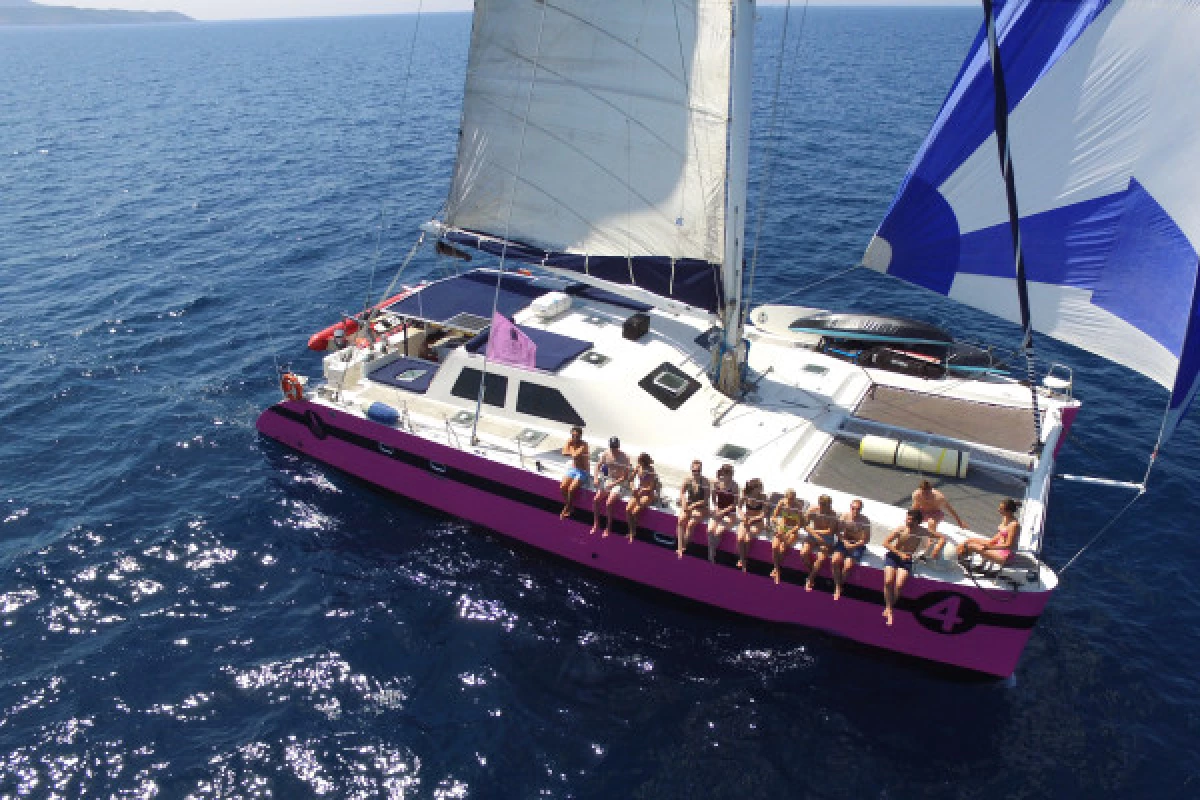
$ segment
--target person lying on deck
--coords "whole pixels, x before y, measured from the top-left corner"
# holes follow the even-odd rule
[[[1015,516],[1020,504],[1012,498],[1006,498],[1000,504],[998,510],[1001,516],[996,535],[989,539],[978,537],[969,538],[960,545],[958,555],[960,562],[965,562],[971,554],[976,554],[989,561],[1003,565],[1010,560],[1017,547],[1020,525]]]
[[[621,450],[619,438],[614,436],[609,439],[609,448],[603,452],[597,462],[594,476],[597,489],[593,502],[594,520],[590,533],[594,534],[598,531],[602,514],[606,514],[607,519],[603,536],[611,535],[615,506],[629,498],[632,466],[628,455]]]
[[[710,514],[710,483],[703,475],[702,461],[694,460],[691,464],[691,478],[681,486],[677,531],[677,556],[682,559],[691,536],[691,530],[694,525],[706,523]]]
[[[563,519],[567,519],[571,515],[574,496],[582,483],[588,481],[588,470],[590,458],[589,444],[583,440],[581,427],[575,425],[571,430],[571,437],[565,444],[562,450],[562,454],[572,459],[572,466],[568,468],[560,486],[561,491],[564,501],[564,507],[559,515]]]
[[[811,591],[817,574],[824,562],[832,553],[838,529],[838,517],[832,506],[832,498],[828,495],[821,495],[818,499],[817,508],[810,510],[807,527],[807,538],[801,550],[802,559],[811,558],[812,562],[805,586],[806,591]]]
[[[794,489],[789,488],[774,510],[772,520],[775,530],[775,534],[772,544],[773,568],[771,575],[776,584],[780,584],[782,564],[785,555],[795,544],[806,519],[803,508],[803,501],[798,500]]]
[[[763,482],[757,478],[747,481],[741,503],[743,512],[738,530],[737,543],[739,559],[737,566],[745,572],[747,569],[750,544],[763,530],[766,524],[766,515],[768,500],[763,490]]]
[[[653,466],[653,460],[648,454],[643,452],[637,457],[637,464],[631,484],[631,498],[627,506],[628,539],[631,544],[635,540],[637,528],[637,518],[644,509],[657,502],[661,485]]]
[[[931,481],[924,479],[912,494],[912,508],[916,509],[921,511],[927,528],[932,532],[936,532],[937,526],[944,517],[947,511],[953,515],[959,527],[966,529],[966,524],[941,491],[933,488]]]
[[[730,464],[724,464],[718,470],[712,493],[713,507],[712,517],[708,527],[708,561],[715,564],[715,553],[719,547],[722,536],[733,529],[737,524],[737,514],[739,494],[738,484],[733,480],[734,467]]]
[[[850,505],[850,511],[842,515],[840,520],[838,540],[834,547],[834,552],[831,559],[831,570],[835,585],[833,600],[839,600],[846,577],[856,564],[861,562],[871,535],[871,526],[869,518],[862,514],[863,503],[862,499],[854,499]]]

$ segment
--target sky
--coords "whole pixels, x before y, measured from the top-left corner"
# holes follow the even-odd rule
[[[162,10],[179,11],[196,19],[211,20],[387,14],[415,12],[420,4],[425,12],[471,10],[472,0],[347,0],[37,0],[45,5],[70,5],[75,7],[133,10]],[[878,5],[919,6],[976,4],[977,0],[809,0],[813,5]],[[782,5],[784,0],[760,0],[760,4]],[[794,5],[801,6],[804,0],[793,0]]]

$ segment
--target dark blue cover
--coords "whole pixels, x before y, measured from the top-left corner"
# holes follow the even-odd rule
[[[510,317],[530,304],[534,299],[559,288],[562,283],[555,279],[540,278],[513,273],[505,273],[499,280],[499,291],[497,287],[499,273],[476,270],[455,277],[429,284],[412,295],[389,306],[388,310],[408,316],[438,322],[445,322],[460,313],[472,314],[487,320],[491,319],[494,304],[498,312]]]
[[[401,357],[370,372],[368,376],[370,380],[417,393],[423,393],[427,391],[439,367],[436,363],[413,357]],[[403,381],[398,378],[406,370],[422,369],[425,373],[410,381]]]
[[[674,259],[664,256],[582,255],[578,254],[551,252],[517,242],[507,242],[467,230],[449,230],[443,238],[455,244],[468,246],[504,258],[588,275],[614,284],[638,286],[657,295],[716,313],[723,305],[721,265],[697,259]]]

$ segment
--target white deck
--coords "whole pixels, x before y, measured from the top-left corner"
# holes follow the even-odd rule
[[[402,355],[405,336],[397,329],[371,348],[348,348],[325,356],[326,383],[310,382],[310,399],[361,416],[374,401],[402,411],[401,426],[431,440],[474,451],[477,455],[558,476],[567,468],[560,451],[570,425],[516,412],[517,386],[523,379],[559,390],[586,423],[585,436],[597,456],[611,435],[618,435],[627,454],[651,453],[664,484],[663,498],[672,506],[691,459],[701,459],[710,478],[724,460],[716,454],[729,445],[744,449],[745,456],[733,462],[738,483],[761,477],[769,494],[793,488],[810,504],[822,492],[832,495],[836,511],[845,511],[853,497],[861,497],[874,528],[871,542],[879,543],[887,530],[902,523],[909,493],[920,479],[915,473],[858,462],[848,430],[861,423],[854,416],[873,387],[901,390],[888,395],[894,405],[912,401],[912,414],[901,422],[922,419],[921,402],[963,401],[966,418],[991,415],[1028,418],[1029,389],[1011,380],[924,379],[862,368],[817,352],[787,338],[749,328],[749,382],[756,386],[738,403],[715,391],[705,375],[710,354],[694,340],[709,327],[708,319],[651,311],[650,332],[637,342],[622,338],[622,323],[633,311],[577,297],[569,312],[543,323],[526,310],[515,315],[518,324],[593,342],[593,351],[611,359],[600,367],[577,357],[554,374],[489,362],[486,372],[508,377],[504,408],[483,404],[474,445],[470,442],[476,401],[453,396],[450,390],[464,366],[484,370],[485,358],[459,347],[444,353],[428,391],[420,394],[373,381],[365,375]],[[992,535],[997,519],[995,499],[1009,494],[1023,500],[1021,550],[1039,550],[1051,463],[1015,449],[961,439],[932,425],[921,429],[935,434],[926,437],[884,421],[864,424],[905,441],[933,440],[972,452],[974,471],[965,481],[941,477],[934,481],[980,534]],[[693,396],[673,412],[637,384],[666,361],[702,384]],[[1074,403],[1065,396],[1044,391],[1041,402],[1046,453],[1054,452],[1062,409]],[[945,562],[928,575],[957,583],[967,578],[955,564]],[[1043,566],[1039,579],[1022,588],[1045,591],[1056,583],[1053,573]],[[546,436],[534,446],[518,443],[518,437],[533,431]],[[940,528],[953,542],[963,536],[948,520]],[[409,330],[410,352],[414,354],[423,331]],[[967,495],[984,500],[968,509],[960,504]],[[989,471],[984,462],[1000,464],[1002,472]]]

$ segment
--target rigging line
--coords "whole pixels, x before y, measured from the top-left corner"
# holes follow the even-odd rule
[[[1060,578],[1072,564],[1106,532],[1145,494],[1146,490],[1144,484],[1135,496],[1115,515],[1057,572]]]
[[[381,203],[379,227],[377,231],[377,236],[374,256],[372,262],[367,291],[364,301],[363,309],[364,315],[368,314],[371,305],[373,293],[373,287],[376,271],[382,255],[382,237],[386,222],[386,205]],[[386,294],[381,300],[386,299]]]
[[[839,278],[859,268],[860,264],[855,264],[838,272],[806,285],[786,293],[774,299],[776,303],[799,293],[804,292],[828,282]]]
[[[412,247],[386,289],[382,294],[380,302],[382,302],[392,295],[391,293],[400,277],[400,276],[409,265],[422,245],[426,234],[422,232]],[[418,293],[418,301],[420,304],[420,296]]]
[[[784,62],[788,60],[786,56],[788,31],[791,17],[792,3],[787,1],[783,29],[781,33],[779,57],[776,68],[775,85],[767,137],[767,147],[764,166],[764,185],[759,194],[748,281],[747,299],[743,303],[740,322],[744,326],[754,294],[759,244],[765,218],[766,198],[769,194],[775,170],[776,138]],[[797,68],[809,3],[805,0],[788,78],[788,95],[790,96]]]
[[[277,381],[281,381],[283,372],[281,364],[279,360],[278,353],[273,337],[272,330],[272,320],[270,314],[265,321],[265,329],[266,327],[270,347],[276,370],[276,377]],[[282,393],[282,384],[280,384],[280,389]]]
[[[500,289],[505,270],[506,257],[510,239],[512,214],[518,182],[516,177],[520,174],[526,143],[526,135],[536,81],[547,12],[547,4],[543,2],[534,54],[531,65],[530,85],[527,93],[526,106],[517,156],[506,215],[504,236],[494,294],[492,312],[489,322],[489,327],[497,314]],[[488,354],[496,331],[489,331],[488,346],[483,349],[484,361],[477,396],[476,410],[472,424],[470,443],[474,445],[478,443],[477,433],[490,361]]]
[[[411,38],[399,106],[402,112],[407,109],[407,99],[410,85],[416,45],[422,20],[424,0],[419,0],[413,31]],[[370,308],[376,268],[382,257],[382,240],[387,201],[385,197],[380,203],[380,227],[377,238],[375,255],[368,287],[368,291],[364,305],[364,312]],[[396,140],[393,136],[390,140],[389,154],[386,160],[395,164],[398,150]],[[396,130],[403,129],[403,125],[397,125]],[[380,299],[384,300],[388,296],[386,292]]]
[[[982,0],[986,21],[990,61],[992,69],[995,103],[994,107],[995,125],[1000,163],[1005,186],[1009,219],[1015,258],[1015,276],[1022,321],[1023,335],[1022,347],[1026,357],[1027,374],[1031,391],[1031,401],[1036,435],[1034,448],[1041,449],[1042,435],[1033,357],[1033,332],[1024,259],[1020,229],[1020,220],[1012,159],[1008,134],[1008,102],[993,5],[993,0]]]

